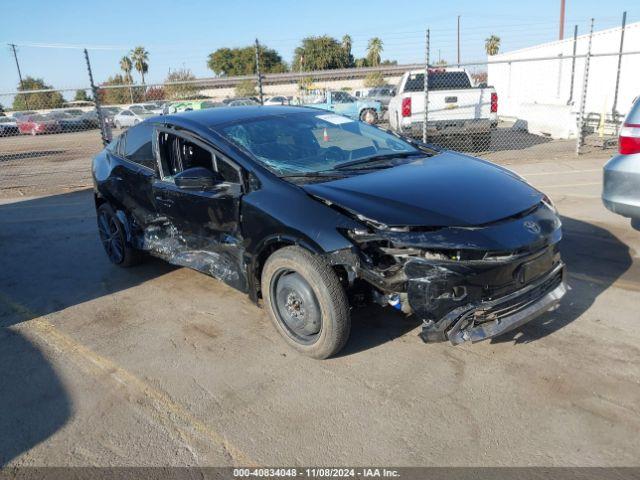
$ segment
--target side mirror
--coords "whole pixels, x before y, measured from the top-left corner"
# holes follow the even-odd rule
[[[208,190],[224,182],[221,176],[217,173],[203,167],[194,167],[185,170],[174,176],[174,180],[177,187],[188,190]]]

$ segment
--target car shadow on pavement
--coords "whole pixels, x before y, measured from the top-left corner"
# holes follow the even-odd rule
[[[352,322],[351,333],[347,345],[335,357],[346,356],[375,347],[403,336],[420,325],[422,321],[413,315],[408,316],[390,307],[384,307],[373,304],[352,311]]]
[[[31,329],[24,322],[130,288],[167,273],[175,268],[161,261],[150,261],[132,269],[120,269],[108,261],[98,237],[92,191],[85,191],[49,196],[0,205],[0,250],[2,257],[0,286],[0,467],[51,436],[69,420],[73,413],[70,396],[47,355],[29,336]]]
[[[568,272],[567,281],[570,288],[557,309],[544,314],[525,325],[492,340],[492,343],[510,342],[521,343],[528,343],[552,334],[580,317],[594,302],[599,295],[605,291],[631,267],[633,262],[628,246],[607,230],[596,225],[562,215],[563,229],[563,239],[560,244],[560,250]]]
[[[53,367],[39,348],[18,332],[7,328],[0,328],[0,433],[0,467],[6,466],[10,461],[48,438],[65,425],[72,415],[72,403],[61,380]]]

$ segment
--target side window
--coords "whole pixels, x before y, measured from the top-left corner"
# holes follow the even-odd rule
[[[225,182],[240,184],[241,180],[239,171],[228,161],[219,155],[215,155],[212,151],[195,142],[171,133],[165,132],[160,132],[158,138],[158,149],[159,153],[163,180],[170,180],[177,174],[187,169],[195,167],[201,167],[206,168],[212,171],[216,171],[221,175]]]
[[[126,134],[125,150],[124,155],[127,160],[141,165],[151,169],[155,169],[155,161],[153,153],[152,145],[153,125],[149,123],[143,123],[129,129]]]
[[[177,174],[187,169],[195,167],[202,167],[214,171],[214,158],[211,152],[195,143],[183,138],[167,132],[160,132],[158,139],[158,147],[160,158],[163,179],[170,179]]]

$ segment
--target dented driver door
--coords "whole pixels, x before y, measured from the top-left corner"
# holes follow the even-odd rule
[[[242,264],[243,253],[239,236],[239,212],[242,189],[240,169],[218,155],[212,147],[184,133],[179,134],[160,131],[157,148],[161,174],[153,186],[153,195],[158,213],[165,218],[164,233],[170,250],[169,255],[163,255],[169,262],[198,270],[216,277],[241,290],[246,290],[246,281]],[[178,187],[173,179],[176,174],[195,166],[208,168],[222,176],[225,181],[207,189],[187,189]]]

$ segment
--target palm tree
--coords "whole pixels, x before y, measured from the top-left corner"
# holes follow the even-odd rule
[[[346,33],[342,38],[342,41],[341,45],[343,50],[349,67],[353,66],[354,61],[353,56],[351,52],[352,48],[352,37]]]
[[[346,34],[342,37],[342,46],[345,51],[347,54],[351,54],[352,44],[352,38],[350,35]]]
[[[132,62],[134,67],[138,72],[141,76],[142,84],[145,85],[145,80],[144,76],[148,71],[148,66],[149,54],[143,46],[139,46],[132,50],[130,54]]]
[[[379,65],[381,61],[381,53],[383,50],[383,43],[381,39],[377,37],[369,39],[367,50],[367,58],[369,66],[375,67]]]
[[[133,92],[131,84],[133,83],[133,80],[131,74],[133,67],[132,60],[126,55],[121,58],[120,63],[120,68],[125,74],[125,81],[129,86],[129,90],[131,102],[132,103],[134,102],[133,97]]]
[[[485,40],[485,49],[488,55],[491,56],[495,55],[499,52],[500,44],[500,36],[492,35]]]

